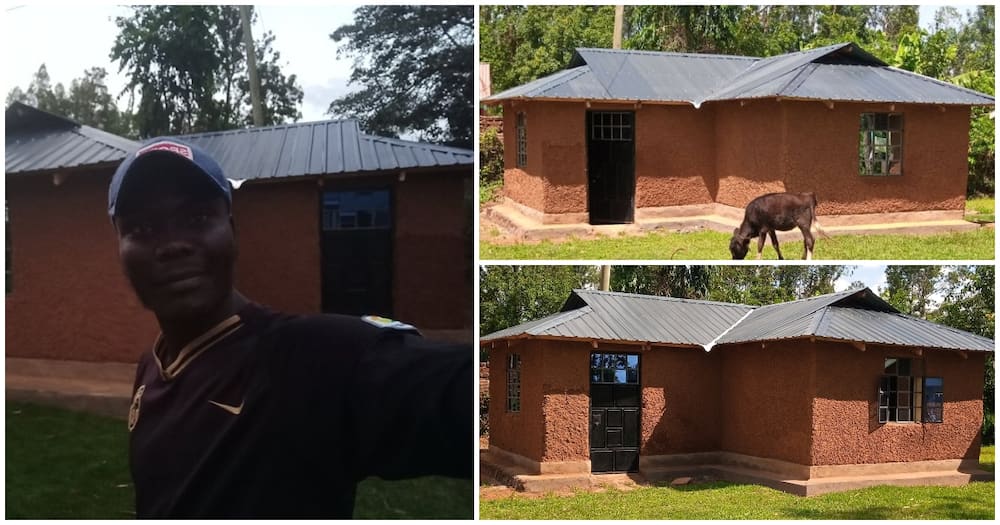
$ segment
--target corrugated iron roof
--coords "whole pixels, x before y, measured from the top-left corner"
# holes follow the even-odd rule
[[[571,338],[694,345],[710,350],[717,345],[799,338],[813,336],[847,341],[933,348],[993,352],[995,344],[991,339],[902,314],[867,288],[852,290],[755,308],[743,305],[631,294],[577,290],[568,299],[562,312],[484,336],[482,342],[522,336],[551,336]]]
[[[371,172],[417,168],[473,165],[473,152],[469,150],[362,134],[357,120],[333,120],[177,136],[202,147],[218,160],[228,178],[241,180],[314,175]],[[20,103],[14,103],[6,110],[5,171],[9,174],[120,162],[141,144]]]
[[[414,168],[473,165],[473,152],[469,150],[367,135],[361,133],[357,120],[331,120],[216,132],[182,135],[178,137],[202,147],[218,161],[228,178],[249,180],[279,177],[367,172]]]
[[[86,166],[118,163],[131,151],[138,147],[139,143],[87,126],[82,126],[70,120],[15,102],[5,112],[5,173],[14,174],[72,168]]]
[[[820,100],[975,105],[994,105],[993,97],[951,84],[910,72],[890,67],[851,42],[765,58],[622,50],[578,49],[568,69],[486,98],[484,103],[523,98],[569,98],[595,100],[682,102],[699,107],[703,102],[771,97],[782,97]]]
[[[625,341],[701,346],[706,344],[748,312],[752,307],[735,304],[589,290],[574,290],[562,312],[484,336],[481,340],[486,341],[525,335],[579,338],[588,340]]]

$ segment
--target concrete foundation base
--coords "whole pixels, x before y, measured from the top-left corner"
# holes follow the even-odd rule
[[[480,452],[480,474],[483,478],[507,485],[518,491],[533,492],[554,492],[626,483],[669,483],[677,478],[692,477],[706,477],[737,483],[758,484],[800,496],[810,496],[882,485],[907,486],[958,486],[973,481],[990,481],[994,479],[993,473],[980,470],[977,462],[966,460],[952,460],[862,465],[810,466],[775,460],[725,452],[715,452],[662,456],[640,457],[640,472],[624,474],[592,474],[588,472],[541,474],[537,470],[528,468],[508,452],[490,448]]]
[[[707,204],[637,209],[634,223],[615,225],[590,225],[587,213],[545,214],[507,198],[504,202],[488,208],[485,213],[512,236],[522,241],[560,240],[574,237],[636,235],[653,231],[686,232],[707,230],[730,233],[741,224],[743,209],[721,204]],[[963,211],[927,211],[853,215],[819,216],[818,221],[828,235],[910,234],[923,235],[974,230],[982,226],[963,220]],[[777,234],[780,241],[801,239],[801,234],[796,230]]]

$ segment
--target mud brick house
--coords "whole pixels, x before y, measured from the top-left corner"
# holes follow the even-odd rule
[[[970,107],[994,105],[993,97],[889,66],[852,43],[846,43],[767,58],[579,48],[565,70],[487,97],[483,103],[503,106],[505,137],[504,207],[537,223],[625,223],[661,217],[716,216],[739,220],[746,204],[755,196],[776,191],[815,192],[826,226],[911,221],[952,221],[960,228],[965,202]]]
[[[288,312],[374,313],[405,320],[431,336],[469,341],[472,337],[471,198],[473,162],[472,151],[366,135],[355,120],[295,124],[182,136],[213,154],[235,186],[233,209],[238,239],[237,287],[254,300]],[[12,274],[6,300],[6,357],[132,362],[149,346],[158,329],[151,314],[142,309],[123,276],[118,262],[116,234],[107,216],[107,191],[111,176],[123,157],[140,144],[16,102],[6,110],[5,172]]]
[[[868,289],[857,289],[764,307],[597,291],[574,290],[559,313],[481,337],[481,345],[488,348],[494,376],[490,384],[490,445],[484,460],[518,470],[523,482],[561,477],[586,483],[591,473],[637,472],[652,480],[707,473],[734,481],[763,483],[801,496],[877,484],[957,484],[990,476],[978,470],[985,356],[996,346],[992,340],[899,313]]]

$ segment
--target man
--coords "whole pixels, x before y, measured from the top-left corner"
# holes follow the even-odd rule
[[[330,315],[298,316],[275,312],[243,296],[234,287],[234,265],[237,257],[230,185],[218,164],[202,149],[175,139],[155,139],[122,161],[109,187],[109,214],[118,233],[120,258],[124,272],[142,304],[156,316],[162,333],[140,358],[129,417],[130,457],[138,517],[352,517],[356,484],[369,475],[395,479],[431,474],[471,478],[473,455],[472,347],[427,342],[409,325],[380,318]]]

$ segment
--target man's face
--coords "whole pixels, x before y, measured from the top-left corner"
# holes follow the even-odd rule
[[[142,304],[162,319],[191,319],[210,314],[229,296],[233,287],[233,268],[236,256],[234,234],[226,200],[205,187],[204,181],[188,176],[174,176],[169,173],[143,173],[138,175],[123,198],[115,222],[119,238],[119,253],[124,271]]]

